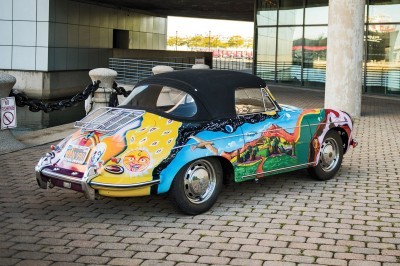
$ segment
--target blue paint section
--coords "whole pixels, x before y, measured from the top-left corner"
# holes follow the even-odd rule
[[[209,141],[211,146],[217,150],[213,151],[206,147],[199,147],[199,142],[192,138],[190,138],[177,154],[170,164],[160,173],[160,183],[158,187],[158,193],[163,193],[168,191],[174,178],[180,169],[186,164],[194,160],[201,158],[213,156],[220,156],[222,152],[229,150],[234,150],[242,148],[244,143],[243,135],[242,131],[239,129],[234,132],[230,133],[207,131],[199,132],[195,137],[206,142]]]

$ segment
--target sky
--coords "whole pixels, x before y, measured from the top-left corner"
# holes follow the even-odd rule
[[[252,38],[253,36],[254,26],[252,22],[221,20],[202,19],[196,18],[178,17],[168,16],[168,29],[167,36],[175,36],[178,30],[178,36],[192,36],[197,34],[204,35],[208,36],[210,30],[212,35],[219,35],[222,37],[227,36],[240,35],[245,38]]]

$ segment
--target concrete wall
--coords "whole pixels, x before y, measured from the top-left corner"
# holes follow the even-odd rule
[[[37,99],[56,99],[69,97],[83,91],[86,86],[90,84],[91,80],[88,74],[89,70],[61,71],[44,72],[40,71],[24,71],[6,70],[5,72],[16,77],[17,81],[14,87],[16,89],[24,91],[30,98]]]
[[[107,66],[111,48],[113,48],[113,30],[116,29],[129,31],[129,49],[165,49],[167,25],[166,18],[125,10],[94,5],[68,0],[1,0],[0,17],[0,69],[17,70],[52,71],[89,69]]]

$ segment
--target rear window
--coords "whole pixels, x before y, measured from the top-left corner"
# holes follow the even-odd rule
[[[120,105],[127,105],[134,108],[137,107],[141,109],[151,109],[156,110],[160,112],[165,113],[179,117],[193,117],[197,112],[197,105],[191,95],[181,90],[170,87],[159,85],[143,85],[135,88],[125,101]]]

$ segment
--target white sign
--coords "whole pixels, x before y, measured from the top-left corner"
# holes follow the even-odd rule
[[[205,64],[205,59],[203,58],[195,58],[195,64]]]
[[[7,97],[5,98],[1,98],[1,114],[0,118],[1,122],[1,130],[7,129],[10,128],[15,128],[16,126],[16,111],[15,98],[13,97]]]

